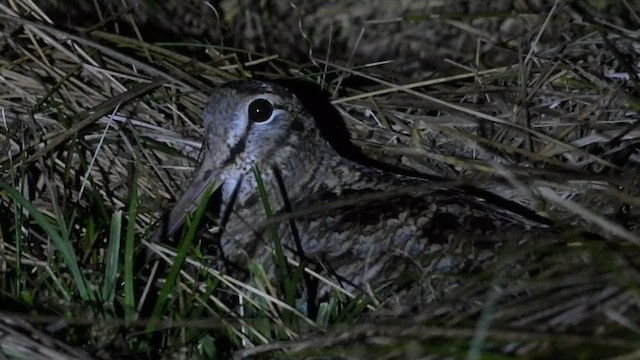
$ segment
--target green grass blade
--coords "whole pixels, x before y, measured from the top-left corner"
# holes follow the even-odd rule
[[[112,216],[110,231],[108,248],[105,257],[105,273],[102,291],[102,301],[112,302],[115,298],[119,261],[121,239],[122,221],[122,210],[116,210]]]
[[[76,254],[68,238],[64,238],[50,223],[45,215],[41,212],[15,189],[0,179],[0,189],[8,193],[11,198],[22,206],[39,226],[44,230],[60,254],[65,264],[68,268],[75,282],[79,294],[82,300],[87,301],[95,300],[95,295],[87,286],[87,281],[79,267]]]
[[[138,196],[137,183],[135,180],[131,182],[131,186],[129,200],[129,204],[127,228],[125,240],[124,265],[124,297],[125,319],[128,323],[135,320],[136,313],[134,285],[134,254],[135,244],[136,222],[138,211]]]
[[[269,224],[267,230],[270,237],[274,244],[276,259],[276,264],[279,274],[284,276],[287,272],[287,264],[282,245],[280,238],[278,235],[277,229],[275,224]],[[255,176],[258,190],[260,197],[267,219],[271,218],[273,214],[271,207],[269,203],[268,197],[264,183],[262,179],[260,170],[257,167],[253,167],[253,171]]]
[[[154,306],[149,323],[146,328],[147,331],[152,331],[160,318],[170,295],[175,293],[175,287],[178,276],[190,248],[199,224],[204,214],[213,186],[206,193],[199,205],[191,221],[188,226],[187,232],[180,243],[172,265],[169,271],[165,282],[162,287],[157,301]]]
[[[280,276],[284,297],[284,302],[290,306],[295,307],[296,303],[295,299],[297,294],[298,287],[303,280],[303,269],[301,268],[294,272],[290,272],[287,260],[284,254],[284,249],[277,228],[278,224],[269,224],[267,230],[268,234],[274,245],[276,260],[276,267],[278,276]],[[254,166],[253,170],[256,180],[258,191],[268,220],[274,215],[270,205],[266,189],[260,172],[258,168]],[[291,323],[296,316],[288,311],[284,311],[282,317],[286,323]]]

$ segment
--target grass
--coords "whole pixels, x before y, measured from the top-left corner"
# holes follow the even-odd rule
[[[192,43],[149,43],[103,30],[72,32],[0,6],[0,22],[17,25],[5,31],[0,58],[0,275],[0,332],[11,326],[37,330],[98,358],[242,358],[334,356],[357,358],[548,358],[634,358],[638,352],[639,323],[638,304],[638,120],[638,54],[637,15],[631,12],[626,27],[600,13],[598,1],[566,9],[582,15],[580,22],[559,10],[540,16],[532,36],[487,44],[501,51],[520,54],[512,64],[483,64],[484,46],[469,51],[466,62],[450,61],[454,71],[401,83],[381,74],[386,64],[356,64],[313,58],[318,68],[252,51]],[[273,279],[263,264],[249,261],[247,276],[220,272],[217,260],[210,257],[202,224],[215,225],[202,203],[174,247],[149,245],[155,222],[184,188],[201,148],[201,113],[211,88],[225,81],[249,77],[298,78],[319,83],[333,94],[332,103],[344,118],[356,144],[378,159],[485,188],[515,200],[553,219],[563,236],[561,243],[540,239],[504,239],[494,262],[480,273],[453,274],[433,272],[414,274],[405,283],[416,285],[387,298],[379,288],[354,293],[293,259],[286,259],[275,231],[270,232],[280,277]],[[311,309],[302,289],[310,279],[335,286],[335,295]],[[442,22],[468,33],[483,33],[454,14]],[[150,246],[157,250],[161,263],[145,268],[140,256]],[[544,42],[551,28],[572,26],[562,42]],[[413,297],[430,300],[413,309],[402,308],[402,301]],[[427,22],[430,18],[414,14],[411,23]],[[10,350],[0,339],[0,355]],[[34,5],[16,0],[23,10]],[[199,56],[187,57],[182,51],[195,51]],[[10,325],[14,317],[29,322]],[[584,237],[583,230],[600,236]]]

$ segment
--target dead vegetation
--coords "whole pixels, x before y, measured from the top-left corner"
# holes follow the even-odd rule
[[[640,254],[638,170],[640,67],[640,5],[627,0],[611,6],[597,2],[553,2],[539,14],[500,13],[499,18],[528,28],[520,38],[474,24],[494,19],[488,13],[467,18],[445,17],[436,33],[448,31],[442,23],[477,39],[478,46],[464,53],[438,52],[445,65],[438,74],[417,66],[425,59],[401,51],[405,65],[356,62],[359,42],[340,42],[350,51],[321,57],[322,42],[314,44],[313,61],[299,64],[286,57],[198,43],[151,43],[115,32],[112,18],[92,29],[58,25],[30,1],[0,2],[0,282],[3,310],[23,314],[33,322],[52,314],[65,324],[42,324],[49,335],[81,348],[96,358],[147,357],[219,358],[234,357],[420,358],[521,356],[531,358],[637,358],[640,316],[638,312],[638,258]],[[566,236],[562,244],[549,244],[542,239],[503,252],[490,270],[465,278],[415,309],[394,309],[392,300],[379,305],[366,294],[343,293],[321,304],[317,317],[307,318],[299,299],[286,298],[282,284],[272,284],[256,263],[247,283],[217,271],[201,253],[185,247],[166,252],[169,265],[160,289],[137,279],[133,253],[144,249],[155,221],[183,189],[201,148],[201,113],[211,88],[225,81],[252,77],[303,79],[321,84],[331,95],[358,145],[376,158],[495,191],[553,219]],[[420,27],[433,26],[432,19],[411,8],[397,24],[411,29],[414,41],[419,43]],[[398,297],[422,296],[443,274],[429,274],[429,280]],[[327,17],[328,6],[304,16],[305,20]],[[178,272],[185,263],[203,265],[197,270]],[[318,33],[294,33],[299,42]],[[227,10],[225,21],[241,26],[236,20]],[[196,238],[194,226],[185,236],[190,241]],[[133,25],[138,18],[121,16]],[[504,55],[491,59],[492,50]],[[299,47],[294,54],[308,54]]]

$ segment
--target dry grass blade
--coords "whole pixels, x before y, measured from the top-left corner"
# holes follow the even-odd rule
[[[545,11],[490,11],[480,14],[423,11],[417,3],[396,5],[375,1],[367,9],[352,2],[299,4],[295,20],[270,2],[261,2],[241,13],[221,4],[219,23],[206,31],[229,30],[246,49],[209,45],[218,41],[146,43],[150,18],[141,12],[150,4],[123,8],[111,2],[98,10],[119,9],[109,17],[99,11],[96,27],[75,26],[77,18],[61,21],[53,8],[27,0],[0,1],[0,198],[0,356],[43,345],[36,357],[82,358],[93,357],[240,358],[333,356],[340,358],[452,358],[498,357],[631,358],[637,355],[640,324],[639,164],[640,52],[637,11],[630,0],[615,5],[596,1],[545,1]],[[334,292],[314,309],[307,301],[304,284],[282,284],[269,276],[264,264],[250,263],[248,274],[222,271],[224,264],[208,252],[211,233],[192,231],[179,256],[185,265],[168,284],[154,332],[145,332],[159,286],[148,281],[145,271],[126,279],[122,263],[141,265],[133,255],[152,247],[164,265],[173,265],[177,251],[149,241],[157,220],[183,190],[203,148],[202,112],[211,89],[226,81],[252,77],[273,79],[287,77],[321,81],[346,123],[355,144],[377,160],[455,181],[429,182],[419,186],[318,204],[298,212],[274,214],[265,224],[251,224],[260,229],[307,215],[335,211],[361,201],[382,200],[403,194],[464,187],[472,183],[551,218],[559,239],[533,238],[518,234],[500,234],[489,244],[491,265],[459,274],[424,269],[394,296],[381,296],[388,289],[371,287],[354,292],[333,275],[293,257],[283,260],[303,278],[325,285]],[[315,39],[326,28],[337,45],[324,61],[313,57],[313,67],[282,59],[298,42],[272,44],[290,50],[279,54],[248,51],[255,39],[266,42],[291,23],[305,37],[303,54],[319,54],[327,39]],[[41,330],[5,312],[28,312],[65,319]],[[425,68],[424,54],[442,59],[436,74]],[[117,248],[125,228],[139,249]],[[397,43],[399,57],[389,60],[380,51]],[[329,17],[354,28],[354,41],[345,42],[346,30]],[[421,48],[419,58],[400,60],[415,46]],[[441,38],[437,55],[428,39]],[[391,15],[368,17],[374,9]],[[129,25],[135,38],[119,32]],[[167,270],[157,267],[161,284]],[[299,289],[292,300],[285,289]],[[167,9],[158,1],[158,17]],[[440,9],[434,0],[428,9]]]

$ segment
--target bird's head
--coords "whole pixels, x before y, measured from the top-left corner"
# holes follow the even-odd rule
[[[205,141],[206,146],[202,161],[189,186],[178,200],[169,216],[166,231],[171,235],[181,224],[185,215],[193,211],[207,191],[213,188],[214,184],[235,183],[246,177],[252,177],[253,167],[267,171],[274,167],[280,168],[290,173],[296,169],[304,171],[304,165],[314,160],[313,152],[326,151],[327,144],[323,141],[313,119],[295,96],[279,85],[257,81],[239,81],[228,83],[214,90],[204,111]]]
[[[223,178],[248,172],[253,167],[286,161],[292,152],[303,150],[311,142],[317,142],[319,134],[313,121],[298,99],[281,86],[257,81],[229,82],[213,92],[204,111],[204,122],[206,134],[207,153],[205,157]]]

